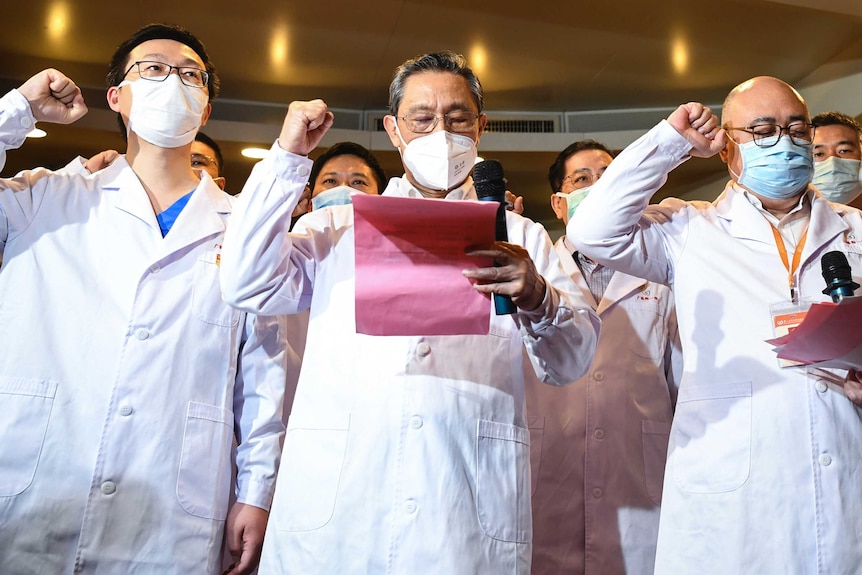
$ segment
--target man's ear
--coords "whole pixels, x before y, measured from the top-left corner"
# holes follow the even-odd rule
[[[558,220],[564,220],[564,216],[567,209],[567,203],[564,198],[562,198],[554,194],[550,195],[550,203],[553,210]]]
[[[210,116],[212,108],[211,103],[208,103],[203,111],[202,116],[201,126],[202,126],[206,125],[207,121]]]
[[[119,87],[113,86],[108,88],[106,95],[107,101],[111,110],[118,113],[120,112],[119,95]]]
[[[400,139],[396,130],[396,123],[397,121],[395,117],[391,115],[385,115],[383,119],[384,127],[388,135],[393,146],[400,149],[401,145]]]

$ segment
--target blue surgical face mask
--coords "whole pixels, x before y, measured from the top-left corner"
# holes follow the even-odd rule
[[[556,195],[565,199],[567,204],[567,207],[565,223],[567,224],[568,222],[573,216],[580,203],[586,198],[592,187],[592,185],[572,191],[568,194],[560,192],[556,193]]]
[[[841,158],[831,156],[827,160],[815,163],[812,183],[828,201],[845,204],[854,200],[862,191],[862,182],[860,182],[860,160]]]
[[[776,145],[766,148],[761,148],[753,141],[737,144],[742,158],[742,171],[737,177],[738,183],[761,196],[772,199],[789,199],[803,191],[810,182],[814,171],[811,146],[801,146],[794,144],[787,135],[782,135]]]
[[[337,205],[344,205],[353,203],[350,197],[351,193],[363,193],[348,186],[337,186],[324,191],[312,198],[312,209],[317,210],[328,206]]]

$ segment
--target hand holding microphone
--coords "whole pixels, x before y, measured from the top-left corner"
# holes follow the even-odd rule
[[[526,311],[531,311],[539,307],[544,298],[546,287],[544,279],[537,271],[533,262],[528,253],[523,247],[508,243],[508,236],[506,224],[506,183],[500,163],[494,160],[486,160],[475,165],[473,173],[473,181],[479,201],[495,201],[499,203],[496,222],[495,243],[487,249],[478,249],[468,252],[469,256],[494,257],[495,267],[467,270],[463,272],[466,277],[479,280],[475,287],[480,292],[493,294],[497,316],[516,312],[515,306]]]

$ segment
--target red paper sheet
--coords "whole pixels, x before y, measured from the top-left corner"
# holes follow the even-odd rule
[[[498,203],[494,202],[456,201],[357,194],[352,197],[354,212],[356,283],[356,332],[372,335],[433,335],[488,334],[490,324],[490,298],[474,289],[471,281],[462,275],[462,269],[492,266],[491,259],[465,256],[467,247],[493,243]]]
[[[843,298],[840,303],[825,302],[813,304],[801,324],[785,336],[767,341],[775,346],[779,358],[792,360],[820,367],[831,367],[847,369],[862,369],[862,297]]]

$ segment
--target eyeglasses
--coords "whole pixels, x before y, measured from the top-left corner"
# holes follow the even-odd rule
[[[203,169],[213,167],[217,168],[218,164],[215,158],[204,154],[192,153],[190,160],[192,168]]]
[[[151,61],[139,61],[132,64],[126,71],[123,76],[124,78],[133,68],[137,68],[137,72],[140,77],[147,80],[160,82],[165,80],[172,72],[173,70],[177,70],[179,78],[183,84],[193,87],[202,88],[208,85],[209,77],[209,73],[204,70],[195,67],[179,66],[172,66],[163,62]]]
[[[439,116],[426,112],[416,112],[398,118],[404,121],[411,132],[418,133],[427,133],[432,131],[436,126],[440,119],[444,119],[444,121],[447,131],[464,133],[472,131],[475,127],[479,116],[469,111],[463,110],[456,110]]]
[[[580,171],[576,171],[562,179],[561,185],[561,189],[568,184],[573,188],[576,189],[587,187],[595,183],[602,174],[594,175],[590,172]]]
[[[777,144],[780,139],[782,133],[786,133],[794,144],[801,146],[807,146],[812,144],[816,127],[812,124],[799,121],[800,122],[794,122],[785,127],[780,125],[771,123],[756,124],[744,128],[726,126],[724,129],[728,131],[734,130],[739,131],[743,131],[751,135],[755,144],[759,147],[764,148],[768,148]]]

